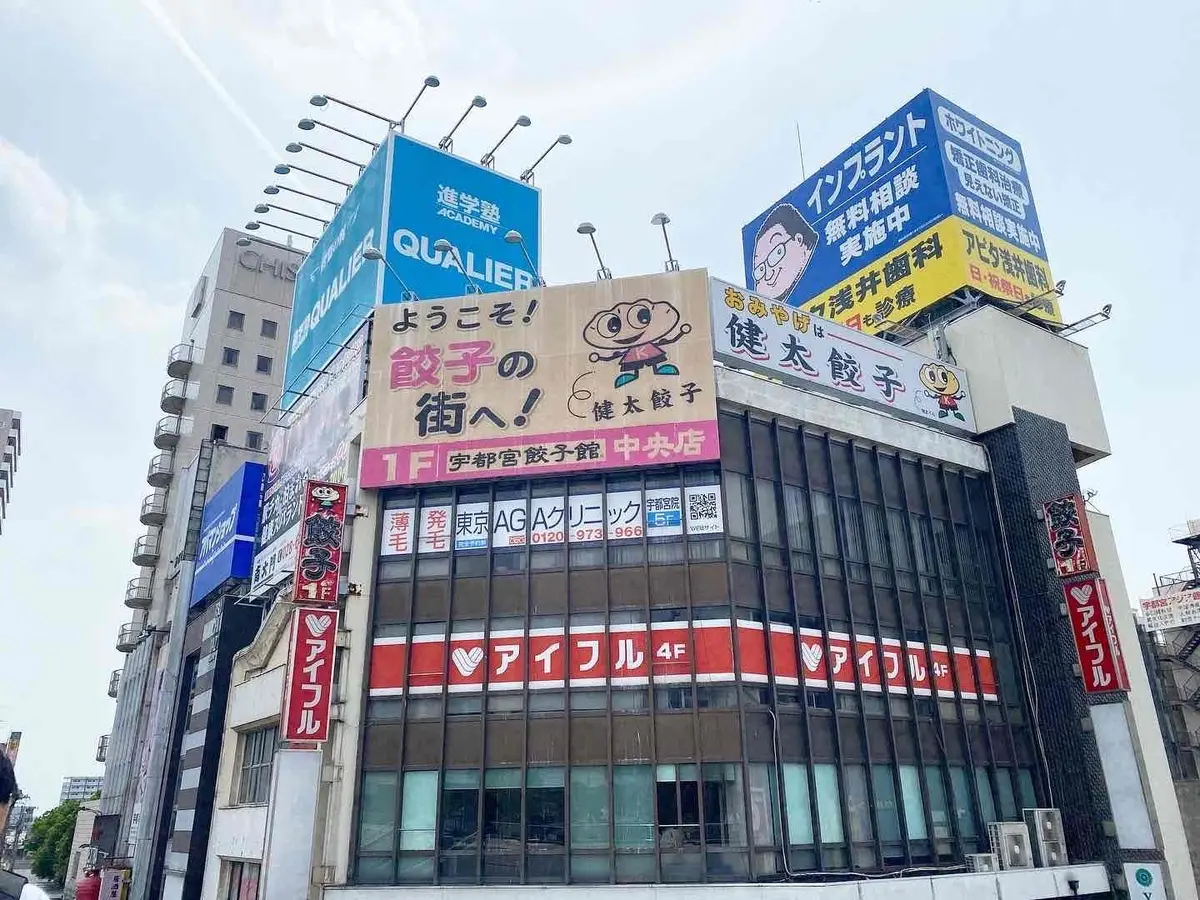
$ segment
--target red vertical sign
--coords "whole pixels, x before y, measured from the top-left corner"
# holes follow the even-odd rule
[[[283,741],[325,741],[329,738],[335,646],[339,614],[336,609],[317,607],[297,607],[294,613],[287,689],[285,699]]]
[[[1062,578],[1099,571],[1086,514],[1084,501],[1078,493],[1043,503],[1044,520],[1052,551],[1057,575]]]
[[[1118,639],[1111,623],[1111,612],[1105,609],[1106,600],[1101,579],[1093,577],[1065,585],[1064,592],[1067,603],[1085,691],[1089,693],[1104,693],[1128,689],[1128,678],[1121,658]]]
[[[298,541],[298,555],[293,590],[293,601],[297,603],[312,603],[337,604],[348,488],[345,484],[311,481],[306,481],[303,498],[304,506]]]

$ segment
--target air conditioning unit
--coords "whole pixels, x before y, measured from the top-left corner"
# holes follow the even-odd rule
[[[1024,809],[1023,816],[1031,839],[1033,863],[1038,867],[1046,867],[1063,866],[1068,864],[1061,814],[1058,809]]]
[[[99,869],[101,858],[101,851],[95,847],[87,847],[83,849],[81,872],[82,876],[82,870]]]
[[[968,871],[975,873],[996,872],[1000,869],[999,861],[995,853],[975,853],[973,854],[966,854],[965,858]]]
[[[1026,868],[1033,868],[1029,832],[1024,822],[992,822],[987,825],[991,852],[997,857],[1003,870]]]

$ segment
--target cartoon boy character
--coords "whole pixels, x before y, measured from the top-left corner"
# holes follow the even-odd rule
[[[956,373],[945,365],[931,362],[922,366],[919,371],[919,378],[929,396],[937,400],[939,409],[938,414],[939,419],[952,415],[963,422],[965,418],[958,408],[958,401],[965,396]]]
[[[619,388],[636,380],[641,370],[650,366],[656,375],[679,375],[679,369],[669,361],[665,346],[676,342],[692,331],[689,323],[680,324],[681,314],[671,303],[642,298],[631,302],[620,302],[608,309],[598,312],[583,329],[582,336],[586,343],[603,351],[613,351],[606,354],[593,352],[588,355],[591,362],[620,360],[620,372],[613,386]]]
[[[817,244],[817,232],[792,204],[783,202],[772,209],[756,233],[752,258],[753,290],[774,300],[786,300],[810,263]]]

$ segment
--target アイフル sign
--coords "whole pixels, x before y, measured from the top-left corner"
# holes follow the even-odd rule
[[[293,589],[293,602],[337,604],[348,489],[346,485],[328,482],[307,481],[304,493],[304,512],[300,525],[295,579]]]
[[[294,611],[287,686],[283,710],[284,726],[282,738],[286,741],[325,741],[329,737],[336,641],[340,613],[334,608],[299,606]]]
[[[1128,674],[1123,658],[1110,604],[1103,580],[1096,577],[1066,583],[1063,588],[1069,614],[1085,692],[1090,693],[1104,693],[1129,690]]]

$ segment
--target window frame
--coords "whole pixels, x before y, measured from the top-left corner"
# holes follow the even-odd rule
[[[241,732],[239,736],[240,747],[237,783],[233,806],[264,805],[269,802],[275,752],[279,746],[279,723],[276,722],[262,727]]]

